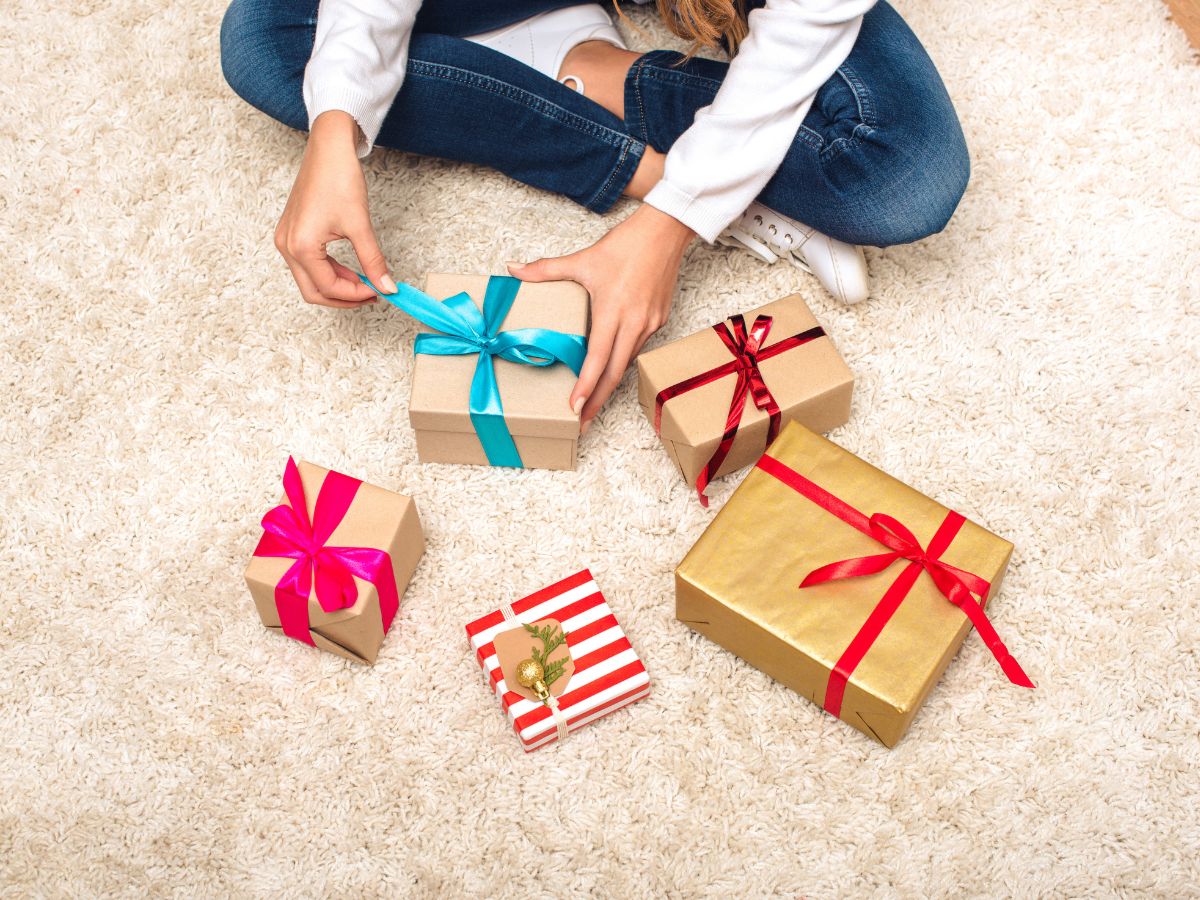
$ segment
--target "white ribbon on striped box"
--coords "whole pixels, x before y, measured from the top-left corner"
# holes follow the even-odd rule
[[[573,731],[649,695],[649,680],[644,665],[634,651],[588,569],[475,620],[466,627],[468,638],[478,661],[527,753],[558,739],[560,730],[554,715],[544,703],[528,699],[507,688],[493,644],[494,635],[518,625],[533,623],[548,617],[560,621],[576,669],[558,703],[568,731]]]

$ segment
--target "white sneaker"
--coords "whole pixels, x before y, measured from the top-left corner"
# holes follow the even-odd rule
[[[839,241],[771,210],[758,202],[753,202],[743,215],[718,235],[717,244],[743,247],[771,265],[782,256],[797,267],[814,274],[829,293],[843,303],[854,304],[866,299],[869,293],[869,278],[862,247]]]
[[[621,49],[626,47],[604,8],[597,3],[552,10],[502,28],[468,37],[466,39],[501,52],[573,88],[582,94],[584,90],[583,80],[576,76],[559,74],[564,59],[569,51],[579,44],[590,40],[603,40]]]

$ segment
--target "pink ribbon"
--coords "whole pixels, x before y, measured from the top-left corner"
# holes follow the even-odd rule
[[[303,487],[296,462],[290,456],[282,479],[288,502],[272,508],[262,519],[263,534],[254,552],[256,557],[283,557],[295,560],[275,587],[275,601],[283,633],[308,645],[315,645],[311,635],[308,601],[314,587],[319,605],[327,613],[352,607],[359,596],[355,576],[375,586],[378,592],[383,629],[387,633],[398,608],[399,600],[390,556],[386,551],[362,547],[328,547],[326,543],[349,509],[362,481],[330,470],[321,486],[310,524]]]

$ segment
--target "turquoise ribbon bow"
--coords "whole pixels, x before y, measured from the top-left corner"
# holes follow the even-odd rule
[[[471,420],[490,464],[494,466],[524,467],[506,422],[494,368],[495,356],[524,365],[546,367],[561,361],[578,375],[586,353],[585,336],[538,328],[499,331],[517,295],[522,282],[510,276],[490,276],[486,287],[482,314],[465,291],[440,301],[407,284],[400,284],[396,293],[384,294],[361,274],[360,279],[388,302],[440,333],[421,333],[416,337],[415,352],[433,355],[479,355],[470,390],[469,409]]]

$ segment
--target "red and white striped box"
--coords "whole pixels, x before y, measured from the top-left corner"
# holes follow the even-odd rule
[[[618,709],[647,697],[651,688],[644,665],[632,647],[588,569],[510,604],[512,618],[506,618],[507,608],[499,609],[466,625],[467,636],[478,661],[527,753],[558,739],[558,726],[550,707],[507,689],[493,643],[494,635],[523,624],[531,624],[545,618],[555,618],[561,624],[575,669],[557,703],[570,733]]]

